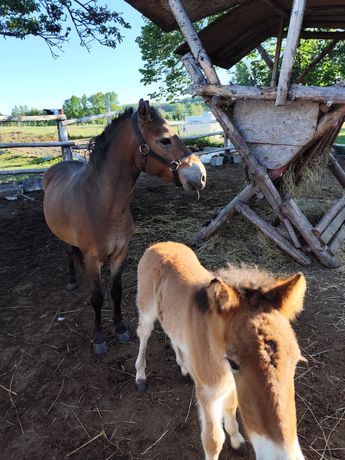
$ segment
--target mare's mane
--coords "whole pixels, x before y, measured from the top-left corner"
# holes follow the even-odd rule
[[[133,112],[133,108],[126,108],[125,110],[112,120],[111,124],[106,127],[100,135],[96,136],[90,140],[88,148],[91,163],[98,167],[102,165],[106,157],[107,151],[111,141],[118,128],[122,123],[124,121],[131,117]],[[159,124],[165,123],[164,119],[160,115],[157,109],[150,106],[150,115],[153,121]]]

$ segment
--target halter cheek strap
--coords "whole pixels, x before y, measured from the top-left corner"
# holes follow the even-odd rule
[[[177,160],[171,160],[167,159],[153,151],[146,142],[139,127],[137,115],[137,111],[134,111],[131,116],[132,126],[136,135],[137,140],[139,144],[139,149],[141,156],[141,171],[144,172],[145,171],[148,157],[149,156],[155,159],[163,164],[168,167],[173,174],[175,183],[177,187],[182,187],[178,174],[178,169],[182,163],[183,160],[193,154],[190,149]]]

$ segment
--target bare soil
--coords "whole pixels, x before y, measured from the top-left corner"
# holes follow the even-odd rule
[[[137,394],[134,384],[134,364],[138,348],[138,340],[135,333],[137,318],[135,303],[136,281],[136,266],[147,245],[155,241],[171,240],[186,241],[196,232],[199,226],[238,192],[245,179],[241,165],[228,165],[208,171],[208,184],[200,200],[158,180],[144,176],[139,180],[132,208],[136,225],[123,278],[124,293],[123,304],[124,317],[131,331],[131,342],[122,346],[114,340],[108,285],[103,320],[110,351],[105,356],[96,356],[89,350],[93,329],[93,312],[89,304],[88,286],[83,273],[79,272],[79,290],[71,293],[65,290],[67,268],[64,245],[52,235],[45,224],[42,209],[42,192],[30,193],[32,201],[22,197],[14,202],[0,200],[0,333],[1,359],[0,382],[0,459],[48,459],[185,460],[203,459],[197,410],[192,382],[182,378],[172,350],[162,330],[157,326],[149,342],[148,361],[148,391],[143,394]],[[307,460],[345,459],[345,368],[344,364],[345,298],[345,257],[342,251],[343,267],[337,270],[325,269],[314,259],[312,266],[304,269],[309,287],[304,311],[296,321],[295,328],[302,351],[310,363],[297,366],[296,393],[299,438]],[[301,269],[239,217],[235,217],[218,235],[198,250],[199,257],[208,268],[215,268],[228,261],[256,263],[276,272],[290,273]],[[311,220],[341,191],[331,179],[320,187],[320,197],[311,196],[305,207],[311,209]],[[221,460],[238,459],[227,441],[220,456]],[[255,456],[250,449],[246,458],[253,460]]]

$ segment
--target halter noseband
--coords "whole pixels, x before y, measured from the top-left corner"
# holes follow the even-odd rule
[[[163,164],[168,167],[173,174],[175,183],[177,187],[182,187],[178,174],[178,169],[182,163],[183,160],[193,154],[190,149],[177,160],[171,160],[167,159],[153,151],[146,142],[139,127],[137,115],[137,111],[134,111],[131,116],[132,125],[139,145],[139,149],[141,156],[141,172],[145,172],[147,161],[148,156],[150,156]]]

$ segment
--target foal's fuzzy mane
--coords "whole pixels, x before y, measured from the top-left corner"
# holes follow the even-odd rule
[[[236,266],[229,263],[228,265],[216,271],[215,275],[220,277],[228,284],[239,291],[248,290],[259,290],[265,293],[275,286],[276,281],[272,274],[262,270],[255,266],[246,265]]]
[[[125,110],[112,120],[111,124],[106,127],[101,134],[91,139],[89,143],[88,148],[91,163],[98,167],[102,165],[106,157],[107,152],[110,142],[121,123],[131,117],[133,112],[133,108],[126,108]],[[160,124],[165,123],[164,119],[160,115],[157,109],[150,106],[150,115],[153,121]]]

